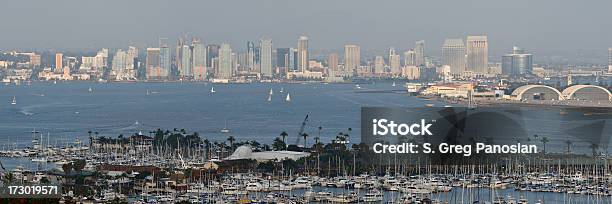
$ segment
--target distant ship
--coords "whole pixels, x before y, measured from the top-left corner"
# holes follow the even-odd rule
[[[11,104],[14,105],[18,104],[16,102],[16,98],[17,97],[13,96]]]
[[[211,87],[210,93],[215,93],[216,91],[215,92],[214,87]]]
[[[291,97],[290,97],[289,93],[288,93],[285,100],[286,102],[290,102],[291,101]]]
[[[229,133],[230,131],[227,127],[227,119],[225,122],[225,127],[220,130],[221,133]]]

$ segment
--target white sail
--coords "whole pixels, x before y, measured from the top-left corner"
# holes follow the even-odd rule
[[[396,85],[396,83],[394,81],[392,85],[394,88]]]
[[[290,102],[291,101],[291,97],[290,97],[289,93],[288,93],[285,100],[286,102]]]
[[[282,93],[284,92],[284,88],[282,86],[279,92]]]
[[[273,89],[271,88],[269,92],[269,95],[273,95]]]
[[[272,94],[269,94],[269,96],[267,100],[269,103],[272,99]]]
[[[16,98],[14,95],[11,103],[13,105],[17,104],[16,103]]]
[[[211,87],[211,88],[210,92],[213,93],[217,92],[216,91],[215,92],[214,87]]]
[[[88,91],[91,92],[93,91],[91,87],[89,87]]]

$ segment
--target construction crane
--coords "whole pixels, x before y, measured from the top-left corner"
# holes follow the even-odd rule
[[[301,138],[303,133],[304,133],[304,129],[308,120],[309,115],[307,114],[302,123],[298,133],[297,134],[296,142],[293,144],[298,145],[299,143]]]

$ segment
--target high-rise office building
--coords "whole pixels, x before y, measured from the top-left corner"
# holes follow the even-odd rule
[[[206,53],[206,59],[207,67],[214,67],[213,64],[213,59],[218,57],[219,53],[219,50],[220,46],[215,44],[211,44],[207,46]]]
[[[533,58],[532,54],[527,54],[521,49],[515,46],[513,50],[512,54],[509,54],[502,56],[502,74],[513,77],[516,77],[525,74],[531,73],[533,68]]]
[[[207,70],[206,65],[207,63],[206,58],[207,60],[206,50],[200,41],[201,40],[196,38],[192,40],[192,46],[191,44],[192,50],[192,61],[193,79],[197,81],[202,81],[206,79],[207,75]]]
[[[309,62],[308,43],[308,37],[304,36],[300,36],[298,40],[297,55],[297,70],[303,72],[307,71],[307,70],[309,66]]]
[[[168,46],[167,39],[165,38],[160,38],[160,61],[161,67],[159,79],[166,79],[170,76],[171,68],[171,56],[170,47]]]
[[[416,54],[414,50],[412,49],[410,49],[404,52],[404,66],[416,66]]]
[[[376,55],[374,64],[374,68],[373,72],[377,74],[380,74],[385,73],[385,62],[383,57],[381,56],[377,56]]]
[[[488,74],[488,45],[487,36],[467,36],[467,65],[466,69],[476,74]]]
[[[121,73],[124,71],[126,63],[127,56],[126,52],[119,48],[113,57],[112,61],[111,68],[112,71],[115,76],[121,76]]]
[[[191,58],[191,54],[192,54],[190,46],[186,44],[182,46],[180,59],[182,67],[179,70],[179,76],[182,78],[189,78],[193,76],[191,64],[192,60]]]
[[[360,47],[356,45],[345,45],[344,52],[344,71],[347,73],[352,73],[353,71],[358,69],[360,65]]]
[[[464,43],[462,39],[445,39],[442,49],[442,64],[450,66],[450,73],[458,75],[463,73],[465,71],[466,57],[465,58],[466,53],[466,49]]]
[[[63,71],[62,69],[63,67],[63,53],[56,53],[55,58],[55,70],[56,72],[60,72],[60,70]]]
[[[425,65],[425,40],[415,41],[415,65],[418,66]]]
[[[146,57],[146,77],[149,81],[150,80],[160,79],[162,75],[161,65],[160,48],[147,48]]]
[[[297,71],[298,70],[297,65],[298,58],[297,54],[297,50],[294,48],[289,48],[288,63],[288,70],[295,71]]]
[[[277,59],[276,66],[279,67],[287,68],[288,66],[289,48],[277,48],[276,51],[276,56],[277,54],[276,61]]]
[[[259,44],[260,50],[259,55],[260,53],[260,65],[261,73],[262,77],[272,77],[273,73],[272,66],[272,49],[273,45],[271,39],[261,39]]]
[[[328,62],[327,60],[328,68],[329,72],[335,74],[333,75],[338,74],[339,69],[338,64],[339,64],[338,55],[337,53],[332,53],[328,55]]]
[[[397,75],[401,74],[401,68],[400,59],[400,55],[397,54],[394,48],[390,48],[389,51],[388,60],[389,58],[389,64],[391,72],[391,74]]]
[[[228,79],[231,78],[233,69],[232,62],[232,52],[231,48],[229,44],[223,44],[220,46],[218,59],[219,61],[219,67],[217,73],[216,78]]]
[[[254,68],[255,66],[255,60],[256,56],[255,49],[256,51],[255,43],[251,41],[248,41],[247,44],[247,49],[245,61],[245,69],[243,70],[250,70]]]

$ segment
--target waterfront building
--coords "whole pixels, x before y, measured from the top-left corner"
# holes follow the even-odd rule
[[[55,58],[55,73],[60,72],[61,69],[62,70],[63,66],[63,53],[56,53]]]
[[[290,48],[277,48],[276,51],[276,67],[287,68],[288,63],[289,59],[288,60],[289,54],[289,52]]]
[[[344,50],[344,69],[343,71],[348,73],[352,73],[354,69],[355,70],[358,69],[360,65],[360,47],[356,45],[345,45]]]
[[[381,74],[385,73],[385,62],[383,57],[381,56],[377,56],[375,57],[374,68],[373,73],[377,74]]]
[[[256,55],[256,50],[255,43],[251,41],[248,41],[247,44],[247,52],[245,53],[244,66],[243,70],[248,71],[255,69],[256,63],[256,59],[255,61]]]
[[[394,48],[390,48],[388,57],[391,74],[395,75],[399,75],[401,74],[400,55],[397,54]]]
[[[259,44],[260,50],[259,55],[260,53],[260,67],[261,71],[260,73],[262,77],[271,77],[273,76],[272,63],[272,49],[273,45],[271,39],[261,39]]]
[[[232,76],[233,69],[232,62],[232,52],[231,48],[229,44],[221,44],[219,51],[219,56],[218,58],[219,62],[219,67],[217,72],[215,76],[215,78],[224,79],[230,79]]]
[[[527,54],[521,49],[515,46],[513,50],[512,54],[509,54],[502,56],[502,63],[501,68],[502,74],[512,77],[516,77],[522,75],[531,73],[533,69],[533,59],[531,54]]]
[[[122,78],[123,72],[124,72],[127,58],[127,53],[121,49],[118,49],[114,56],[113,57],[111,64],[111,76],[113,76],[118,80]]]
[[[179,70],[179,76],[182,78],[189,78],[193,76],[191,64],[192,60],[191,59],[191,49],[189,45],[185,44],[184,44],[180,46],[178,54],[179,53],[180,54],[177,58],[177,63],[181,66],[178,66]]]
[[[458,75],[462,74],[465,70],[465,57],[466,51],[465,46],[462,39],[445,39],[442,49],[442,65],[448,65],[450,69],[450,73],[454,75]]]
[[[425,65],[425,41],[423,40],[419,40],[421,41],[416,41],[415,46],[415,65],[418,66]]]
[[[219,51],[220,46],[215,44],[211,44],[207,46],[206,51],[206,59],[207,67],[214,67],[213,64],[213,59],[218,57]]]
[[[416,80],[420,79],[420,68],[416,66],[410,65],[412,66],[406,66],[402,68],[402,76],[409,80]]]
[[[297,53],[297,70],[301,72],[304,72],[308,70],[309,64],[308,40],[309,40],[307,36],[300,36],[298,40]]]
[[[149,81],[150,80],[160,79],[162,75],[161,64],[160,52],[160,48],[147,48],[146,57],[146,77]]]
[[[328,55],[327,65],[328,63],[328,71],[330,76],[335,76],[339,74],[338,72],[340,71],[339,69],[339,65],[338,54],[336,53],[332,53]]]
[[[206,67],[207,62],[206,60],[207,58],[206,51],[203,46],[199,39],[196,38],[192,40],[192,46],[191,44],[192,50],[192,61],[193,79],[197,81],[202,81],[206,79],[207,75],[207,65]]]
[[[467,70],[475,74],[488,74],[488,43],[487,36],[467,36]]]
[[[412,49],[408,49],[408,50],[404,52],[404,66],[416,66],[416,52]]]
[[[171,56],[170,49],[168,45],[167,40],[166,38],[161,38],[160,41],[160,48],[159,46],[160,52],[160,66],[161,64],[160,75],[157,77],[160,79],[166,79],[170,76],[171,68]]]

